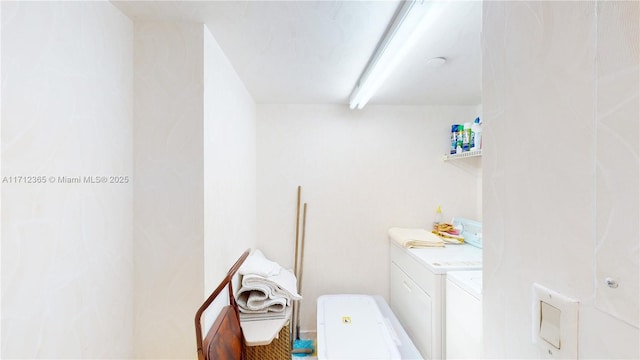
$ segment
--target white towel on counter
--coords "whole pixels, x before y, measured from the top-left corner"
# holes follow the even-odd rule
[[[443,239],[432,233],[424,229],[404,228],[393,227],[388,230],[388,233],[391,238],[405,248],[417,248],[440,247],[444,247],[445,243]]]

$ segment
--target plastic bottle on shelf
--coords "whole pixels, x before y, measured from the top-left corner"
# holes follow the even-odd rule
[[[468,123],[464,123],[463,130],[463,141],[462,148],[463,152],[469,151],[470,149],[471,128],[472,126],[470,122],[466,122]]]
[[[455,125],[451,125],[451,139],[450,154],[456,154],[457,144],[457,138],[458,124],[453,124]]]
[[[477,117],[471,127],[473,135],[473,145],[471,149],[472,150],[480,150],[482,147],[482,130],[481,121],[479,117]]]
[[[462,153],[463,149],[462,147],[463,145],[463,125],[458,125],[457,129],[456,140],[456,154],[458,154]]]

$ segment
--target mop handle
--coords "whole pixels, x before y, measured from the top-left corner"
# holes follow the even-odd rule
[[[298,186],[297,191],[297,199],[296,218],[295,241],[295,246],[294,269],[294,273],[297,277],[298,273],[298,256],[299,224],[300,212],[301,190],[301,186]]]
[[[300,261],[300,265],[298,283],[299,281],[298,293],[302,295],[302,282],[303,270],[304,250],[306,230],[306,221],[307,207],[307,203],[304,203],[303,208],[303,216],[302,233],[301,238]]]
[[[297,278],[298,274],[298,254],[299,232],[300,207],[301,197],[301,188],[300,184],[297,188],[297,194],[296,217],[295,242],[294,270],[294,274]],[[299,306],[298,301],[293,301],[293,305],[292,324],[292,334],[298,326],[298,319],[297,315]],[[291,336],[291,347],[293,347],[295,336]],[[300,280],[296,279],[297,284],[295,285],[299,286],[299,281]]]
[[[299,294],[302,294],[301,287],[302,289],[303,262],[304,258],[304,246],[306,230],[306,221],[307,207],[307,203],[304,203],[303,208],[303,219],[301,239],[300,260],[300,264],[298,282],[299,282],[298,291]],[[299,323],[300,303],[296,308],[296,339],[299,339]]]

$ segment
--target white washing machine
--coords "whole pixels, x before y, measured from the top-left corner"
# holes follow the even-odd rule
[[[420,352],[424,358],[433,359],[441,359],[446,358],[446,325],[448,321],[445,311],[446,291],[446,279],[452,272],[467,270],[480,270],[482,266],[482,250],[473,246],[465,244],[459,245],[448,245],[444,248],[406,249],[391,239],[390,246],[390,306]]]
[[[472,271],[452,271],[447,273],[446,288],[446,353],[446,359],[478,359],[483,357],[483,336],[482,313],[482,269]]]

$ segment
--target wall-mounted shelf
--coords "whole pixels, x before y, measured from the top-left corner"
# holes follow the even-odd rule
[[[474,157],[478,157],[482,155],[482,149],[478,150],[469,151],[457,154],[450,154],[444,155],[444,156],[443,160],[446,161],[460,159]]]

